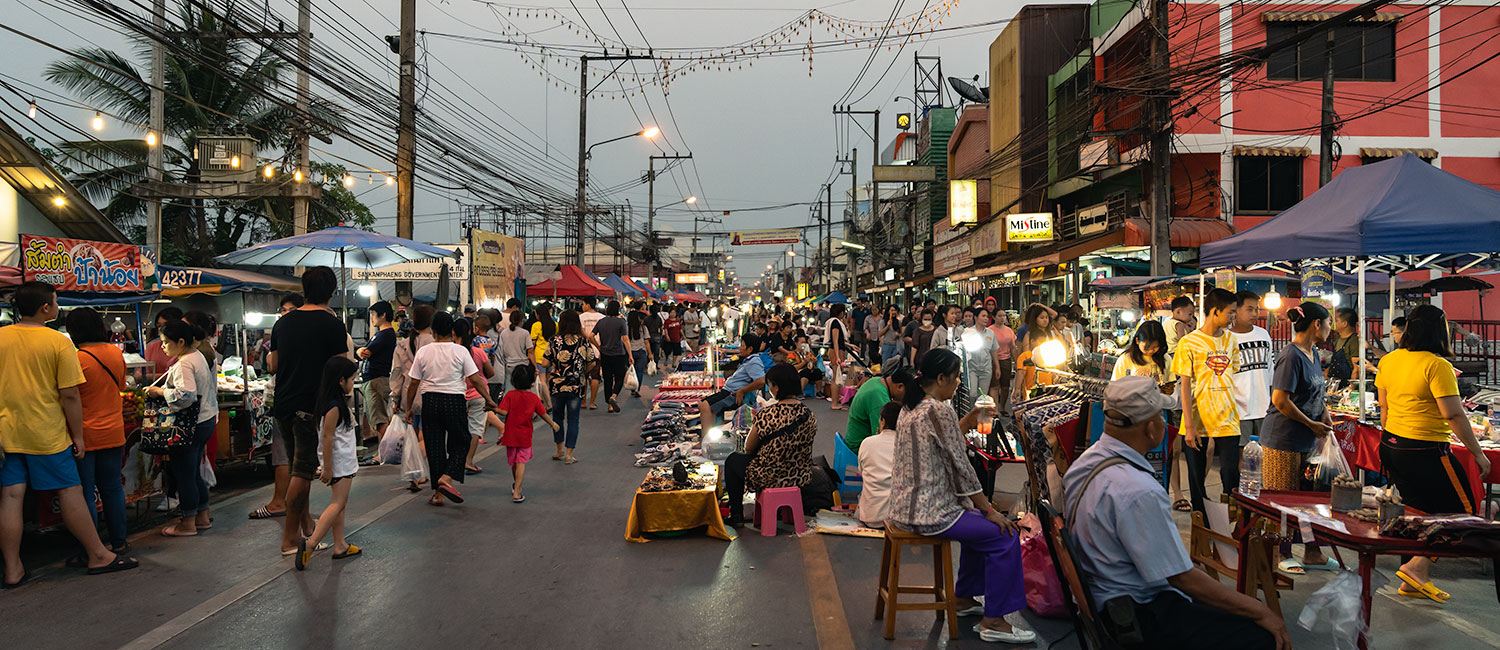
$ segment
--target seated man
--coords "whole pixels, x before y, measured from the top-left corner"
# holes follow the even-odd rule
[[[735,372],[726,382],[722,389],[704,398],[699,404],[700,424],[704,433],[718,423],[718,417],[726,411],[733,409],[743,403],[747,395],[753,395],[765,385],[765,366],[762,355],[752,352],[760,349],[761,338],[753,333],[748,333],[743,336],[742,352],[744,356]]]
[[[798,334],[795,338],[795,342],[791,344],[796,360],[793,364],[801,378],[804,389],[810,384],[817,386],[826,377],[825,367],[820,358],[813,354],[805,334]]]
[[[883,529],[885,520],[889,514],[887,505],[892,485],[892,471],[895,454],[895,429],[902,406],[900,401],[891,400],[879,410],[879,433],[864,439],[858,453],[858,463],[861,476],[862,487],[859,504],[856,513],[860,521],[868,527]]]
[[[1291,647],[1283,619],[1263,603],[1219,582],[1192,565],[1171,515],[1167,496],[1144,455],[1161,444],[1167,432],[1162,410],[1176,407],[1176,399],[1162,394],[1152,378],[1129,375],[1111,382],[1105,391],[1105,434],[1074,463],[1064,478],[1069,526],[1076,549],[1074,554],[1089,579],[1099,619],[1114,640],[1126,648],[1202,648],[1285,649]]]

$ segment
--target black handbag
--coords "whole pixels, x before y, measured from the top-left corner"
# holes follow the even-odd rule
[[[140,444],[140,451],[151,454],[162,455],[191,445],[202,403],[202,396],[197,397],[190,405],[162,415],[162,412],[170,410],[164,397],[148,397],[144,400],[145,414],[143,425],[148,421],[155,421],[155,426],[143,426]]]

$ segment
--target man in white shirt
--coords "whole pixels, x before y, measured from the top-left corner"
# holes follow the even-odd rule
[[[731,299],[727,305],[721,310],[721,314],[726,330],[726,336],[733,341],[739,339],[738,322],[742,315],[740,311],[736,308],[736,301]]]
[[[594,334],[595,325],[605,316],[596,311],[594,303],[588,298],[581,299],[580,323],[584,336],[594,348],[594,358],[599,359],[598,342]],[[600,376],[591,371],[589,378],[590,384],[589,398],[587,408],[595,410],[600,384]]]
[[[702,322],[702,316],[696,305],[690,304],[683,318],[683,339],[688,345],[690,353],[696,353],[699,347],[700,329]]]
[[[889,401],[880,411],[879,433],[864,439],[859,446],[858,459],[862,485],[859,507],[855,510],[861,522],[871,528],[883,528],[888,514],[888,501],[892,486],[892,470],[894,462],[895,432],[896,421],[902,407],[899,401]]]
[[[1246,290],[1236,293],[1237,304],[1232,322],[1229,328],[1239,353],[1240,362],[1239,371],[1233,377],[1236,404],[1240,415],[1240,429],[1239,446],[1243,447],[1249,443],[1251,436],[1259,436],[1262,423],[1270,407],[1270,388],[1274,365],[1274,357],[1271,338],[1267,330],[1255,325],[1261,314],[1259,294]],[[1235,464],[1231,467],[1221,467],[1222,489],[1226,494],[1237,487],[1239,482],[1239,466]],[[1232,438],[1215,440],[1216,444],[1232,441]]]

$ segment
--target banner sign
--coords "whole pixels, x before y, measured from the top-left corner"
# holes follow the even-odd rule
[[[524,254],[524,240],[478,229],[470,229],[471,270],[474,302],[483,307],[502,307],[510,298],[515,297],[516,281],[521,275],[525,263]]]
[[[795,296],[797,301],[803,301],[807,299],[809,292],[809,285],[806,283],[798,283],[796,286]]]
[[[438,244],[437,247],[460,252],[458,261],[451,258],[439,259],[427,259],[400,263],[372,269],[350,269],[351,277],[356,280],[407,280],[434,281],[439,279],[442,262],[446,262],[449,267],[449,280],[462,281],[470,278],[470,248],[468,244]]]
[[[704,284],[708,282],[708,275],[705,273],[679,273],[675,275],[675,282],[680,285],[685,284]]]
[[[770,230],[736,231],[731,234],[731,244],[736,246],[743,245],[766,245],[795,244],[801,242],[801,229],[776,229]]]
[[[1223,289],[1232,292],[1237,292],[1237,278],[1234,269],[1221,269],[1215,271],[1215,287]]]
[[[1049,213],[1022,213],[1006,215],[1006,242],[1043,242],[1053,240],[1053,215]]]
[[[149,256],[143,256],[140,247],[134,245],[22,234],[20,243],[23,281],[40,281],[50,283],[59,291],[125,292],[141,291],[150,284],[145,279],[155,275],[154,263]]]
[[[1305,298],[1313,298],[1334,292],[1332,273],[1332,265],[1322,261],[1310,261],[1301,263],[1301,295]]]
[[[962,225],[972,225],[978,222],[977,205],[978,207],[977,180],[951,180],[949,192],[949,208],[950,224],[955,227]]]

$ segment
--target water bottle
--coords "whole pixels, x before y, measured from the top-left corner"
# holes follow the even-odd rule
[[[1257,441],[1252,441],[1241,451],[1240,476],[1239,491],[1246,496],[1252,498],[1259,498],[1262,484],[1262,450]]]

